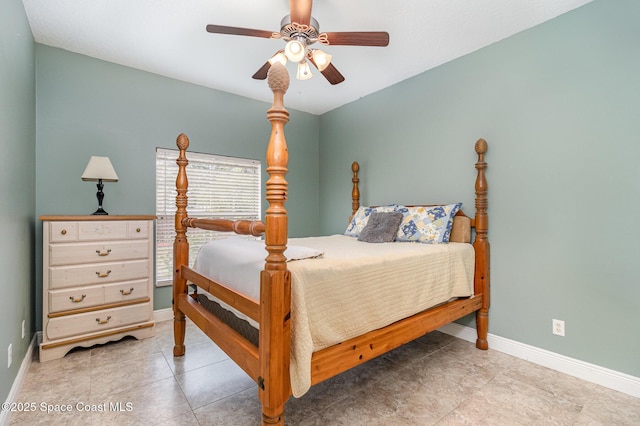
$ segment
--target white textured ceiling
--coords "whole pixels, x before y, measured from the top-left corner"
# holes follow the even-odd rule
[[[22,0],[36,42],[116,63],[258,100],[271,102],[272,95],[265,81],[250,78],[273,53],[285,45],[282,40],[206,33],[206,24],[213,24],[278,31],[281,19],[289,13],[289,1],[282,0]],[[548,20],[591,1],[579,0],[315,0],[312,16],[320,23],[320,31],[388,31],[391,43],[385,47],[326,46],[322,49],[333,55],[333,64],[346,78],[345,82],[332,87],[316,69],[312,80],[298,81],[293,77],[284,101],[288,107],[315,114],[321,114]],[[295,76],[294,65],[287,66]]]

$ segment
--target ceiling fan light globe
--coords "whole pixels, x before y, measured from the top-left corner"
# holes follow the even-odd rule
[[[299,80],[307,80],[311,78],[312,78],[313,74],[312,75],[311,70],[307,61],[303,61],[298,64],[297,73],[296,78]]]
[[[304,44],[297,40],[291,40],[285,45],[284,53],[289,60],[293,62],[300,62],[305,56],[305,49]]]
[[[327,68],[331,61],[332,55],[328,54],[320,49],[316,49],[312,51],[313,60],[319,71],[323,71]]]
[[[272,65],[278,62],[282,64],[282,65],[286,65],[287,61],[287,58],[283,51],[280,51],[268,60],[271,65]]]

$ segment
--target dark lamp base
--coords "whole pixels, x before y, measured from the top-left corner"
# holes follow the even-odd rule
[[[98,208],[94,213],[91,214],[94,215],[108,215],[108,213],[102,209],[102,207]]]

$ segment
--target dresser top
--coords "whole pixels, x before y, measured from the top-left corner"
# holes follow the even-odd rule
[[[39,220],[44,221],[101,221],[136,220],[154,220],[158,217],[154,215],[43,215],[39,216]]]

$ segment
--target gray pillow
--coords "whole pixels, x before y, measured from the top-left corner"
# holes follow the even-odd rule
[[[363,229],[358,237],[358,241],[377,243],[390,242],[394,240],[403,218],[403,212],[374,212],[369,217],[366,225]]]

